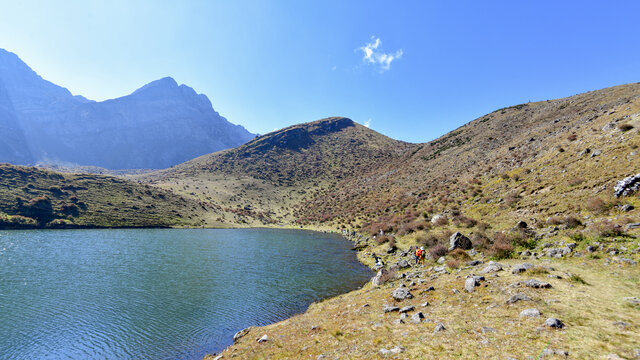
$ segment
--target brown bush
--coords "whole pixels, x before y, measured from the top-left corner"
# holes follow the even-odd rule
[[[624,234],[624,231],[622,226],[605,219],[599,222],[594,225],[595,229],[597,235],[603,237],[609,237],[620,236]]]
[[[519,202],[521,198],[518,192],[514,191],[511,191],[505,196],[504,201],[506,205],[511,207],[512,206]]]
[[[383,244],[390,241],[392,238],[391,236],[387,235],[379,235],[375,238],[375,242],[379,245]]]
[[[586,208],[590,211],[597,214],[603,214],[608,213],[610,209],[614,206],[615,202],[608,201],[599,197],[595,197],[588,200],[586,204]]]
[[[462,227],[471,228],[475,226],[476,226],[477,222],[475,219],[469,218],[463,215],[458,215],[452,220],[455,226]]]
[[[452,269],[456,269],[460,267],[461,263],[459,260],[451,259],[450,259],[446,261],[446,265],[450,268]]]
[[[437,226],[441,226],[448,225],[448,219],[445,217],[441,217],[437,219],[436,220],[433,224]]]
[[[432,259],[436,260],[440,257],[446,255],[448,251],[447,248],[439,244],[437,244],[429,249],[429,253]]]
[[[493,242],[487,237],[485,233],[483,231],[471,234],[470,239],[472,243],[474,248],[482,250],[490,248],[493,244]]]
[[[633,129],[634,127],[630,124],[619,124],[618,127],[622,132],[625,132]]]
[[[459,249],[454,249],[452,252],[448,253],[448,256],[452,257],[453,259],[460,260],[469,260],[470,258],[466,251],[463,250],[458,248]]]
[[[568,180],[569,187],[570,186],[576,186],[581,184],[584,182],[584,178],[580,177],[572,177],[572,178]]]
[[[506,259],[511,257],[513,252],[514,248],[507,237],[502,233],[498,233],[495,238],[493,244],[487,251],[487,255],[493,258],[498,259]]]
[[[577,135],[575,134],[570,134],[567,138],[567,140],[572,141],[578,140],[577,139]]]

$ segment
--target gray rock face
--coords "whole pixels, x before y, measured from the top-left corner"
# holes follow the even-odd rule
[[[412,298],[413,296],[406,287],[399,287],[392,292],[392,297],[396,300],[403,300]]]
[[[455,249],[459,248],[464,250],[468,250],[472,248],[472,245],[471,240],[459,232],[457,232],[450,236],[450,244],[449,251],[453,251]]]
[[[208,153],[241,145],[256,136],[240,126],[231,124],[214,110],[207,97],[184,85],[178,85],[172,78],[165,78],[149,83],[131,94],[120,98],[98,102],[88,100],[80,96],[73,96],[68,90],[43,79],[32,70],[14,54],[0,49],[0,160],[23,165],[32,165],[36,162],[98,166],[111,169],[166,168]]]

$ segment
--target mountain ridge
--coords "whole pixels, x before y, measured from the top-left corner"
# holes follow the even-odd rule
[[[73,164],[114,169],[166,168],[207,153],[237,146],[255,137],[240,125],[232,124],[213,109],[211,102],[206,96],[183,84],[179,85],[173,78],[167,77],[150,82],[128,95],[99,102],[86,99],[44,79],[12,53],[2,49],[0,53],[0,96],[0,109],[4,113],[2,126],[17,130],[0,136],[0,143],[13,144],[9,149],[8,145],[0,146],[0,160],[18,164],[31,165],[35,163]]]

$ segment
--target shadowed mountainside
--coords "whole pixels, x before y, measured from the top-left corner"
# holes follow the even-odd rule
[[[7,130],[0,132],[0,160],[16,164],[29,165],[36,163],[66,165],[89,165],[112,169],[156,169],[169,167],[207,153],[241,145],[255,136],[241,126],[231,124],[214,110],[208,98],[185,85],[179,85],[170,77],[154,81],[126,96],[101,102],[90,101],[81,96],[74,96],[66,89],[43,79],[31,69],[14,54],[0,49],[0,130]]]

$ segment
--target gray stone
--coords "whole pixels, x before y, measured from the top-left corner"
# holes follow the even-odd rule
[[[400,313],[404,313],[412,311],[415,309],[414,306],[406,306],[400,309],[399,310]]]
[[[377,286],[381,286],[393,277],[392,273],[385,269],[380,269],[376,275],[372,279],[372,285]]]
[[[411,322],[414,323],[418,323],[422,322],[425,318],[422,312],[418,312],[414,314],[413,314],[411,318]]]
[[[483,334],[490,333],[494,333],[498,331],[494,328],[488,327],[481,327],[481,331]]]
[[[632,305],[640,305],[640,299],[636,297],[626,297],[625,296],[624,301]]]
[[[532,301],[532,299],[526,295],[524,294],[519,293],[510,297],[506,302],[506,304],[513,304],[519,301]]]
[[[640,186],[640,172],[639,174],[633,175],[623,179],[623,180],[618,181],[614,187],[614,197],[626,196],[631,194],[637,191]]]
[[[425,302],[421,304],[421,307],[425,307],[429,306],[429,302]]]
[[[554,328],[563,328],[564,326],[564,325],[561,320],[560,320],[556,318],[548,318],[545,322],[545,326],[551,327]]]
[[[383,307],[383,311],[386,313],[397,311],[401,310],[400,309],[399,307],[395,306],[384,305]]]
[[[630,212],[628,211],[634,210],[634,206],[630,204],[626,204],[620,207],[621,211],[626,212]]]
[[[402,269],[410,267],[410,265],[406,260],[402,259],[397,262],[398,267]]]
[[[482,276],[474,276],[467,278],[465,281],[465,290],[469,292],[473,292],[475,289],[475,287],[480,286],[480,281],[484,281],[486,279]]]
[[[413,296],[406,287],[399,287],[392,292],[392,297],[396,300],[404,300],[408,298],[412,298]]]
[[[445,331],[446,329],[442,323],[438,323],[435,327],[434,329],[434,333]]]
[[[490,261],[487,265],[487,266],[480,272],[484,274],[493,272],[502,271],[503,268],[502,265],[496,262],[492,261]]]
[[[261,343],[269,341],[269,338],[266,334],[264,335],[258,339],[257,340],[258,343]]]
[[[511,272],[514,274],[518,274],[527,270],[533,267],[534,267],[534,265],[529,263],[521,263],[523,264],[519,264],[515,265]]]
[[[450,243],[449,251],[452,251],[458,248],[465,250],[468,250],[472,248],[472,244],[470,239],[459,232],[455,232],[449,239]]]
[[[519,316],[522,317],[536,317],[536,318],[541,316],[540,310],[533,308],[530,309],[526,309],[521,312]]]
[[[523,283],[526,287],[539,288],[550,288],[552,287],[551,284],[543,282],[533,279],[530,279],[523,282]]]
[[[466,265],[471,266],[476,266],[484,263],[482,262],[484,261],[478,260],[472,260],[474,261],[470,261],[466,263]]]
[[[234,334],[233,339],[233,341],[234,343],[244,336],[247,335],[252,328],[253,327],[250,327],[243,329]]]
[[[440,256],[442,257],[438,258],[437,263],[440,264],[444,264],[446,260],[444,256]]]
[[[441,214],[436,214],[438,215],[433,216],[431,220],[431,223],[435,224],[440,221],[441,221],[441,219],[447,220],[447,217],[445,215]]]

